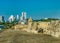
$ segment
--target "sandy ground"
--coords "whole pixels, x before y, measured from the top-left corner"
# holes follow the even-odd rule
[[[24,32],[16,30],[6,30],[0,33],[0,43],[60,43],[60,39],[55,38],[49,35],[40,34],[36,34]]]

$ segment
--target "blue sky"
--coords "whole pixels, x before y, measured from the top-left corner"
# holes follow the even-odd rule
[[[11,15],[15,15],[16,17],[17,14],[21,15],[21,12],[25,11],[26,13],[27,11],[27,17],[31,17],[30,16],[34,19],[47,18],[60,18],[60,0],[0,0],[0,17],[1,15],[6,17],[5,18],[5,19],[9,19],[7,18]]]

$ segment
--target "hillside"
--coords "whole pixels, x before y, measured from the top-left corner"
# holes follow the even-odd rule
[[[33,34],[30,33],[18,31],[12,30],[5,30],[7,31],[2,31],[4,32],[0,33],[0,43],[60,43],[60,39],[55,38],[51,36],[42,34],[35,34],[31,33]]]

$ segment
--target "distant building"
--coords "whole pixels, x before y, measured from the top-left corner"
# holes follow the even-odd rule
[[[5,20],[4,21],[4,16],[0,16],[0,22],[4,22]]]
[[[46,21],[48,18],[45,18]]]
[[[11,22],[15,21],[15,17],[12,15],[11,15],[8,20],[10,22]]]
[[[18,14],[16,17],[17,22],[18,21],[20,20],[20,16]]]
[[[21,15],[20,20],[21,24],[26,24],[26,12],[22,12],[22,17]]]

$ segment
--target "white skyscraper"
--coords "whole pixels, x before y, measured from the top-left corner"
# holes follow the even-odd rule
[[[18,22],[20,20],[20,16],[18,14],[16,19],[17,19]]]
[[[16,18],[12,15],[11,15],[8,20],[10,21],[8,22],[13,22],[15,19]]]
[[[22,12],[22,18],[25,19],[26,19],[26,12]]]
[[[22,16],[20,17],[21,23],[21,24],[25,24],[26,22],[26,12],[22,12]]]
[[[5,20],[4,21],[4,16],[0,16],[0,22],[4,22]]]
[[[20,19],[22,22],[23,19],[21,15]]]

